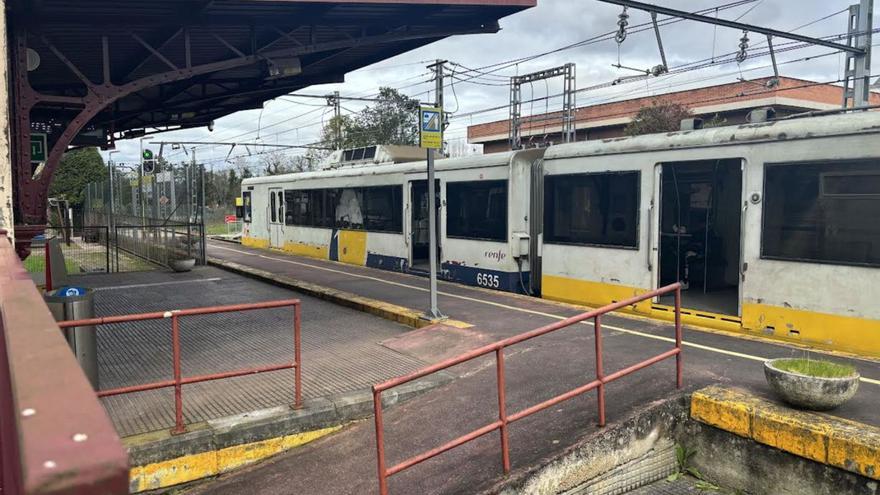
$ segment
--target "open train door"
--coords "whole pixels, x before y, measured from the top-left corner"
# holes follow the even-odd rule
[[[270,188],[268,192],[269,196],[268,215],[268,219],[270,246],[274,248],[282,248],[284,240],[283,237],[283,230],[285,218],[283,189],[279,188]]]
[[[651,290],[659,288],[659,277],[658,273],[660,260],[660,248],[661,236],[660,204],[662,196],[662,183],[663,165],[659,163],[654,166],[653,175],[653,189],[650,204],[647,211],[648,235],[646,262],[652,283]],[[654,303],[659,302],[655,297]]]

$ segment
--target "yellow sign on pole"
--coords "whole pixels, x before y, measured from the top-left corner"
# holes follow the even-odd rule
[[[442,123],[442,109],[437,107],[420,107],[419,115],[420,129],[420,147],[430,149],[441,149],[443,140]]]

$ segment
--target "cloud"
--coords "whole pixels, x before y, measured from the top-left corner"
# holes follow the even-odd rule
[[[537,0],[539,6],[501,20],[501,33],[452,37],[348,74],[343,84],[317,86],[300,91],[306,94],[324,94],[338,89],[343,95],[373,95],[380,86],[404,87],[403,92],[429,100],[433,85],[425,65],[431,59],[444,59],[469,67],[480,67],[551,50],[615,30],[620,7],[591,0]],[[582,88],[637,73],[612,67],[615,63],[638,68],[648,68],[661,62],[652,30],[630,34],[620,47],[612,40],[562,51],[515,65],[498,72],[496,77],[482,77],[471,82],[458,82],[446,92],[446,109],[457,110],[459,114],[506,104],[509,100],[509,88],[504,84],[507,77],[572,62],[577,64],[577,87]],[[224,141],[233,138],[255,141],[258,135],[266,143],[305,144],[317,140],[323,119],[329,118],[319,99],[284,98],[265,103],[265,109],[242,112],[217,120],[213,134],[202,128],[157,135],[156,140]],[[736,81],[740,74],[748,78],[770,75],[769,56],[748,60],[741,66],[730,64],[579,94],[578,105]],[[686,21],[660,28],[669,66],[674,67],[736,51],[742,32]],[[752,9],[740,21],[787,31],[848,7],[852,0],[760,0],[751,4],[719,12],[718,16],[732,20]],[[830,49],[815,47],[778,53],[781,74],[817,81],[835,81],[841,73],[842,57],[836,55],[788,64],[784,62],[827,53]],[[447,136],[451,140],[463,140],[468,124],[508,118],[506,108],[466,118],[454,119]],[[846,16],[842,14],[799,30],[799,35],[824,36],[845,32]],[[651,0],[668,7],[691,11],[719,6],[725,0]],[[209,166],[224,168],[228,147],[201,146],[198,150],[200,160],[205,160]],[[561,92],[561,81],[550,81],[525,88],[524,98]],[[118,142],[117,161],[136,162],[139,149],[137,141]],[[524,111],[558,110],[560,99],[525,105]],[[630,26],[651,21],[647,13],[630,10]],[[749,37],[753,52],[767,42],[763,36],[752,32]],[[343,106],[357,112],[364,104],[346,101]],[[165,153],[173,161],[187,158],[182,152]],[[248,150],[237,148],[232,155],[247,154]],[[782,47],[786,40],[776,40],[775,45]]]

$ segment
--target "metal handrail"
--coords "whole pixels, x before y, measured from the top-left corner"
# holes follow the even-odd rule
[[[391,379],[373,386],[374,415],[376,435],[377,461],[380,495],[388,495],[387,478],[406,469],[496,430],[500,432],[502,463],[505,474],[510,472],[508,429],[509,424],[597,388],[599,426],[605,426],[605,384],[671,357],[676,356],[676,388],[682,388],[682,372],[681,347],[682,341],[681,318],[681,283],[676,283],[655,290],[556,322],[479,348],[422,369],[407,375]],[[387,390],[491,353],[495,353],[498,397],[498,420],[423,453],[386,468],[381,393]],[[506,409],[504,353],[505,348],[570,326],[590,319],[594,320],[596,364],[596,379],[588,383],[545,401],[509,415]],[[671,292],[675,293],[675,348],[608,375],[604,374],[602,355],[603,351],[600,316]]]
[[[94,395],[91,387],[41,296],[9,242],[5,231],[0,230],[0,494],[25,495],[94,493],[115,494],[128,493],[129,484],[128,455],[103,407]]]
[[[175,426],[171,433],[178,434],[186,431],[183,415],[183,406],[182,389],[183,385],[289,369],[294,369],[295,375],[294,408],[302,408],[301,351],[301,301],[297,299],[218,306],[94,318],[60,322],[60,328],[88,327],[137,321],[165,319],[171,319],[173,364],[174,379],[97,391],[97,397],[104,397],[164,388],[175,387]],[[179,321],[181,317],[285,307],[294,307],[294,361],[285,363],[189,377],[182,377]]]

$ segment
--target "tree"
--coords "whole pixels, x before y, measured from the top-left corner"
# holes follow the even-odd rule
[[[271,152],[273,153],[263,154],[260,160],[265,175],[277,175],[289,172],[289,161],[283,153],[279,152]]]
[[[382,87],[379,91],[378,102],[374,105],[366,107],[355,115],[335,117],[329,120],[322,130],[322,146],[333,149],[341,149],[361,147],[380,144],[405,145],[417,145],[419,138],[418,111],[419,101],[402,94],[394,88]]]
[[[73,206],[81,206],[85,200],[85,189],[89,183],[102,181],[107,178],[107,169],[101,156],[96,148],[82,148],[67,152],[62,158],[60,163],[53,176],[49,191],[50,197],[66,199]]]
[[[693,116],[692,112],[687,106],[677,103],[669,103],[659,102],[655,100],[652,105],[640,108],[632,122],[627,125],[624,131],[626,135],[633,136],[646,134],[679,131],[681,127],[681,121]]]

